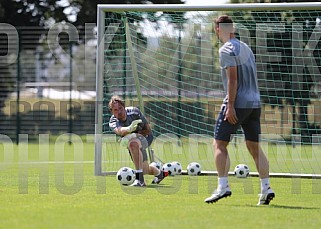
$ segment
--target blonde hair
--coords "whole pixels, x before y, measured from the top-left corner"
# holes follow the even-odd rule
[[[121,98],[121,97],[117,95],[113,95],[115,96],[112,96],[108,104],[108,107],[110,111],[112,110],[113,106],[115,103],[119,103],[121,106],[125,107],[125,103]]]

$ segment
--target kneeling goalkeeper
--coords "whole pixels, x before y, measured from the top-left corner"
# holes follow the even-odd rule
[[[125,107],[125,102],[118,96],[113,96],[109,102],[108,107],[112,114],[109,123],[109,127],[118,135],[122,137],[121,141],[121,145],[128,148],[131,157],[136,169],[136,179],[132,186],[136,186],[141,187],[146,186],[144,179],[144,174],[154,175],[155,177],[151,183],[158,184],[169,174],[166,172],[164,172],[152,166],[149,166],[147,154],[146,150],[151,144],[153,140],[153,136],[151,128],[145,117],[137,107]]]

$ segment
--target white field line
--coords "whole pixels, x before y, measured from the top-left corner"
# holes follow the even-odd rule
[[[3,165],[7,165],[20,164],[24,165],[33,164],[94,164],[94,161],[19,161],[15,162],[0,162],[0,166]],[[118,163],[122,162],[123,163],[127,163],[131,161],[126,160],[120,161],[122,160],[113,161],[113,162],[116,163]],[[102,163],[106,163],[111,161],[102,161]]]
[[[25,162],[0,162],[0,166],[2,163],[3,165],[18,164],[28,165],[29,164],[92,164],[95,162],[93,161],[27,161]]]

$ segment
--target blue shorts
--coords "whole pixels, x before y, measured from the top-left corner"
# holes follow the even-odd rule
[[[233,125],[226,120],[224,122],[226,106],[227,105],[223,104],[220,112],[217,119],[214,132],[214,137],[216,140],[220,140],[224,141],[229,142],[236,133],[240,126],[242,127],[245,137],[245,139],[250,141],[259,142],[259,138],[261,133],[260,118],[261,112],[261,108],[235,108],[236,114],[238,120],[237,124]]]

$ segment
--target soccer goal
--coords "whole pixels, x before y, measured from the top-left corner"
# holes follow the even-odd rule
[[[113,173],[123,166],[133,166],[127,150],[119,146],[117,136],[110,131],[108,122],[111,115],[107,108],[107,104],[112,95],[121,95],[127,106],[137,106],[143,111],[152,126],[155,139],[152,145],[153,153],[153,160],[164,162],[179,161],[185,169],[189,162],[197,162],[201,164],[203,173],[215,173],[213,150],[212,143],[215,120],[223,99],[224,95],[218,60],[218,50],[221,45],[213,31],[213,19],[219,15],[228,14],[234,19],[236,36],[251,47],[256,56],[258,77],[262,104],[262,146],[270,162],[270,175],[309,177],[320,177],[321,171],[321,45],[321,3],[280,3],[270,4],[230,4],[201,6],[179,5],[98,5],[97,82],[97,89],[95,159],[95,175]],[[242,130],[239,130],[229,146],[231,161],[231,171],[236,164],[248,164],[253,175],[256,171],[255,166],[245,146]]]

